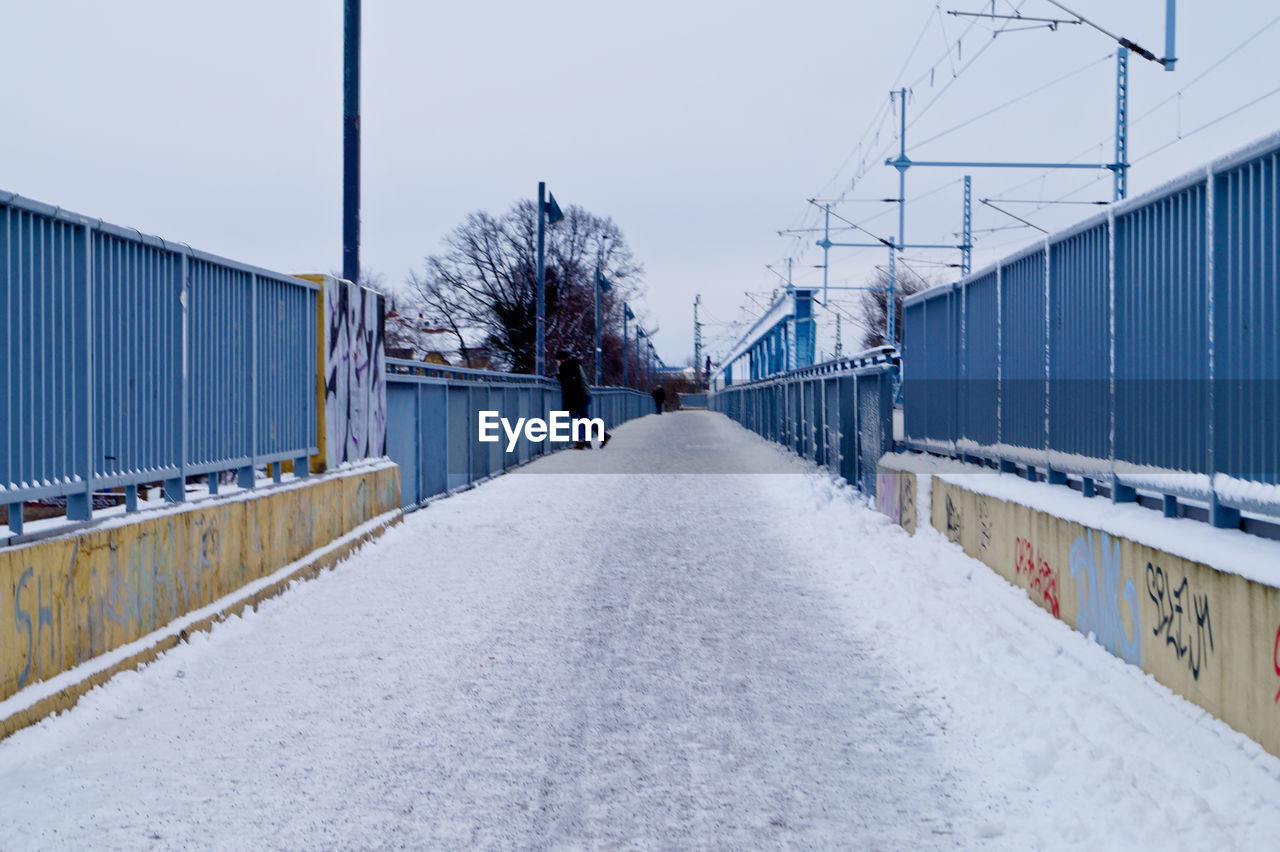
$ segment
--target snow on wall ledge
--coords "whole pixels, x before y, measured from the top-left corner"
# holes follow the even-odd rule
[[[282,590],[289,583],[335,563],[400,517],[399,466],[387,462],[372,463],[262,491],[132,516],[127,521],[0,551],[0,738],[74,704],[81,695],[118,672],[147,661],[172,646],[189,630],[200,629]]]
[[[1168,519],[1151,510],[1083,497],[1058,486],[1028,482],[1013,476],[911,454],[883,456],[878,467],[877,509],[912,532],[924,522],[1018,587],[1045,610],[1256,741],[1273,754],[1280,755],[1280,587],[1280,544],[1186,519]]]

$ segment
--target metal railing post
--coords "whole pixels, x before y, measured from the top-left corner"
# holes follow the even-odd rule
[[[256,463],[258,452],[258,340],[259,336],[258,311],[258,276],[252,273],[250,283],[250,357],[250,423],[249,434],[250,440],[249,453],[250,459],[249,464],[238,468],[238,486],[243,489],[251,489],[255,488]],[[323,365],[317,365],[317,369],[323,369]],[[322,289],[319,298],[324,298]]]
[[[67,519],[74,521],[88,521],[92,515],[92,495],[94,479],[95,454],[94,401],[94,366],[93,349],[95,341],[93,330],[95,312],[93,296],[93,285],[94,275],[92,226],[86,222],[83,229],[84,272],[83,291],[85,310],[85,333],[82,340],[76,341],[75,345],[81,350],[80,364],[85,400],[83,427],[85,431],[84,457],[81,461],[84,490],[67,496]],[[21,533],[22,517],[19,503],[18,521],[19,529],[14,531]],[[11,507],[11,530],[13,512]]]

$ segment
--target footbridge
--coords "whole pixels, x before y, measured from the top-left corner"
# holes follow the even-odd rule
[[[748,368],[721,373],[700,409],[657,414],[640,388],[594,388],[591,411],[612,438],[583,451],[554,436],[559,387],[548,379],[385,358],[377,295],[344,281],[263,270],[19,198],[0,203],[4,343],[0,477],[0,807],[5,848],[313,846],[443,848],[1002,848],[1267,847],[1280,826],[1280,588],[1273,436],[1248,424],[1268,421],[1280,358],[1254,321],[1275,316],[1277,140],[1269,141],[907,304],[903,344],[815,365],[778,354],[807,337],[808,313],[782,310],[740,350]],[[1178,329],[1198,332],[1174,358],[1157,345]],[[486,441],[488,417],[522,425]],[[1144,411],[1166,401],[1185,415]]]

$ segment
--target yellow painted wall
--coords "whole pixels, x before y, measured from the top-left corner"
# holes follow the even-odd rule
[[[911,533],[915,534],[917,519],[917,477],[913,472],[893,470],[882,467],[878,469],[876,498],[878,510]]]
[[[317,357],[317,432],[317,453],[311,459],[311,473],[320,473],[327,470],[327,422],[326,409],[325,368],[327,356],[325,343],[326,335],[325,302],[323,290],[326,279],[331,277],[324,274],[308,273],[293,276],[322,286],[317,299],[317,333],[316,337]]]
[[[1029,507],[985,495],[932,476],[930,525],[1011,583],[1026,590],[1032,601],[1128,662],[1141,667],[1160,682],[1280,755],[1280,589],[1068,521]],[[879,481],[890,487],[890,494],[876,499],[882,512],[914,518],[915,508],[901,505],[909,496],[901,484],[910,474],[881,468]]]
[[[0,551],[0,701],[33,684],[156,631],[180,616],[218,601],[250,583],[300,560],[366,522],[400,507],[399,468],[387,466],[317,477],[294,486],[270,489],[247,499],[214,500],[169,512],[134,517],[128,523]]]

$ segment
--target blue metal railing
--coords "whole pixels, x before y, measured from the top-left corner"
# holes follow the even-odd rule
[[[1280,135],[1276,135],[1141,197],[1113,205],[1110,210],[958,282],[908,297],[904,309],[904,404],[906,444],[911,448],[989,461],[1058,483],[1076,475],[1087,494],[1103,483],[1117,500],[1136,500],[1138,489],[1163,494],[1166,514],[1178,514],[1177,498],[1204,502],[1215,524],[1237,527],[1242,509],[1269,515],[1280,513],[1280,445],[1275,432],[1280,410]]]
[[[875,494],[877,461],[893,446],[892,423],[894,383],[898,370],[898,355],[889,347],[880,347],[850,358],[838,359],[753,382],[732,385],[709,395],[709,409],[722,413],[765,438],[791,448],[796,453],[841,475],[844,479],[867,494]]]
[[[15,196],[0,196],[0,449],[0,504],[9,504],[10,530],[22,532],[22,501],[65,496],[69,520],[90,518],[94,491],[123,486],[127,507],[136,509],[138,484],[164,481],[169,499],[183,500],[186,476],[239,469],[242,484],[252,485],[254,466],[310,456],[316,445],[316,287],[309,282],[235,262]]]
[[[499,442],[479,442],[479,411],[494,411],[514,424],[518,418],[548,418],[551,411],[560,410],[561,394],[557,381],[530,375],[460,368],[408,360],[387,359],[387,455],[400,466],[402,505],[408,508],[524,463],[553,449],[557,445],[531,441],[522,435],[512,452],[508,453],[505,433]],[[650,395],[633,389],[593,387],[590,416],[602,418],[607,430],[654,410]]]

